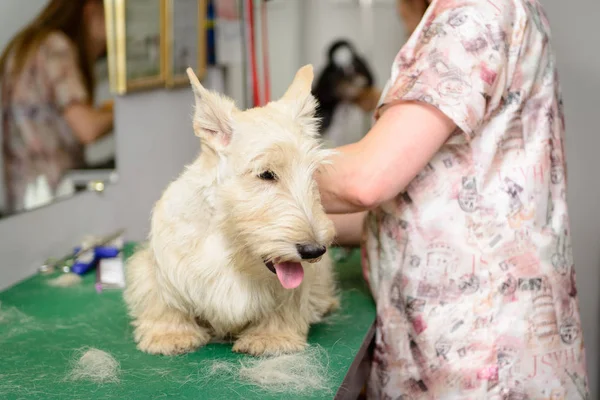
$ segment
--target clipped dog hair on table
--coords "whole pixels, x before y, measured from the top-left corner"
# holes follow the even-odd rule
[[[76,351],[74,359],[72,362],[71,370],[67,376],[67,380],[78,381],[83,380],[98,383],[119,383],[120,364],[113,356],[106,352],[95,348],[84,347]]]
[[[200,373],[208,378],[216,375],[225,376],[238,381],[251,384],[265,391],[274,393],[307,394],[312,392],[325,390],[329,388],[329,364],[321,362],[321,358],[326,358],[326,351],[317,346],[308,348],[302,352],[271,357],[245,357],[237,361],[230,361],[214,360]]]
[[[256,359],[248,358],[242,361],[239,371],[239,375],[242,380],[246,380],[266,390],[281,393],[285,392],[302,393],[318,390],[323,390],[327,388],[328,365],[321,364],[319,357],[325,351],[319,348],[309,348],[303,352],[294,354],[288,354],[275,357],[269,357]]]
[[[56,278],[48,280],[47,283],[49,286],[58,287],[70,287],[75,286],[81,284],[82,280],[81,276],[73,273],[64,273]]]

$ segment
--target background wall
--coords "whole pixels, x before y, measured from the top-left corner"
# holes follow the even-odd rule
[[[150,209],[168,182],[177,176],[184,164],[194,159],[199,147],[190,127],[192,97],[187,89],[172,92],[160,91],[142,93],[117,99],[116,106],[117,151],[120,181],[102,195],[86,194],[22,215],[0,220],[0,290],[33,273],[44,258],[65,252],[85,234],[99,234],[126,227],[130,239],[143,239],[148,231]],[[600,184],[589,178],[597,169],[597,150],[600,146],[600,136],[597,132],[597,95],[600,91],[600,52],[595,51],[600,33],[596,18],[600,13],[600,4],[595,0],[568,2],[557,0],[542,0],[550,19],[563,87],[567,125],[567,146],[570,208],[577,278],[593,400],[599,396],[597,381],[599,377],[598,339],[600,324],[600,213],[597,208],[597,200],[600,196]],[[269,20],[272,81],[273,97],[281,95],[302,63],[313,62],[317,68],[323,64],[323,53],[331,38],[344,33],[366,47],[359,27],[362,22],[358,6],[336,5],[330,0],[274,0]],[[404,40],[400,25],[396,25],[392,3],[376,3],[374,28],[378,44],[370,49],[375,61],[378,84],[383,84],[389,70],[389,63]],[[226,88],[239,92],[239,69],[232,68],[228,72],[229,80],[221,82],[216,71],[204,83],[209,87]]]
[[[19,0],[3,0],[0,3],[0,20],[3,22],[0,25],[0,48],[4,48],[13,35],[25,25],[34,18],[47,2],[49,0],[29,0],[25,1]]]
[[[200,146],[199,139],[194,135],[191,123],[193,96],[190,90],[179,90],[172,92],[158,92],[134,95],[130,97],[118,99],[115,110],[119,122],[117,140],[117,152],[119,179],[116,197],[117,203],[123,205],[115,210],[119,226],[127,227],[127,237],[138,240],[144,239],[149,232],[150,210],[161,194],[168,182],[174,180],[181,172],[184,165],[192,161],[197,156]]]
[[[557,58],[565,105],[567,135],[568,197],[572,229],[574,258],[577,274],[577,280],[588,364],[590,383],[592,390],[592,399],[600,398],[598,383],[600,371],[599,367],[600,301],[600,213],[598,209],[598,199],[600,199],[600,185],[597,179],[598,163],[598,149],[600,149],[600,136],[598,132],[598,93],[600,93],[600,52],[590,50],[598,48],[598,38],[600,38],[600,27],[597,20],[600,15],[600,3],[596,0],[581,0],[569,2],[558,0],[540,0],[545,8],[552,27],[553,43]]]

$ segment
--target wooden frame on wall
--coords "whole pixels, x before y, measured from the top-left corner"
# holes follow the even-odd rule
[[[165,83],[165,26],[166,22],[165,9],[166,0],[104,0],[107,30],[107,47],[109,62],[109,72],[112,91],[118,94],[123,94],[135,91],[159,87],[163,87]],[[130,29],[139,29],[137,33],[131,33]],[[135,8],[136,12],[132,12]]]
[[[189,84],[189,80],[185,71],[190,66],[201,80],[206,71],[206,30],[207,4],[206,0],[166,0],[165,9],[166,20],[165,27],[165,33],[166,51],[165,58],[166,86],[170,88]],[[193,56],[188,60],[193,62],[176,62],[177,52],[181,49],[185,53],[179,52],[185,60],[185,54],[190,54]],[[192,35],[193,39],[189,41],[191,46],[195,49],[189,49],[190,46],[181,45],[180,43],[185,43],[185,38],[189,35],[191,30],[195,31]],[[182,23],[176,24],[175,18],[189,18],[188,22],[181,20]],[[196,9],[195,12],[185,12],[192,7]],[[177,25],[180,29],[175,29]]]
[[[171,88],[188,84],[186,69],[191,66],[201,80],[206,73],[206,34],[207,0],[104,0],[106,19],[108,63],[111,92],[121,95],[140,90],[163,87]],[[139,29],[139,33],[131,33],[128,29]],[[187,39],[192,31],[194,39]],[[137,20],[130,19],[135,13]],[[194,7],[195,12],[189,12]],[[179,52],[180,60],[176,58]],[[186,40],[190,43],[185,45]]]
[[[116,48],[115,7],[114,0],[104,0],[106,30],[107,40],[107,60],[110,90],[113,94],[118,92],[117,75]]]

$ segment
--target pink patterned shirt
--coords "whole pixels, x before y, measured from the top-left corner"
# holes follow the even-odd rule
[[[395,59],[390,80],[382,98],[383,106],[403,99],[432,103],[455,122],[459,129],[401,195],[368,215],[362,252],[365,272],[378,306],[376,347],[369,391],[372,398],[383,399],[585,399],[589,397],[567,208],[563,110],[555,62],[549,41],[549,24],[537,0],[433,0],[420,24]]]

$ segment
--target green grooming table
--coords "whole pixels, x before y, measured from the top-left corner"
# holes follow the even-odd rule
[[[0,293],[0,399],[163,399],[329,399],[356,398],[364,383],[367,369],[368,350],[374,334],[375,306],[362,276],[359,252],[355,250],[350,256],[337,264],[336,268],[341,289],[342,309],[328,321],[311,327],[308,343],[324,348],[323,362],[328,364],[328,389],[304,395],[268,392],[248,383],[217,375],[202,376],[202,368],[214,360],[235,361],[247,356],[231,352],[231,344],[210,344],[191,354],[174,357],[148,355],[137,350],[132,337],[132,331],[120,291],[96,292],[94,272],[85,277],[82,285],[68,288],[50,287],[46,281],[59,275],[33,277],[5,291]],[[119,382],[100,384],[82,381],[69,381],[67,377],[76,351],[83,347],[91,347],[106,351],[118,360],[121,368]],[[133,244],[128,244],[124,251],[126,257],[133,252]]]

